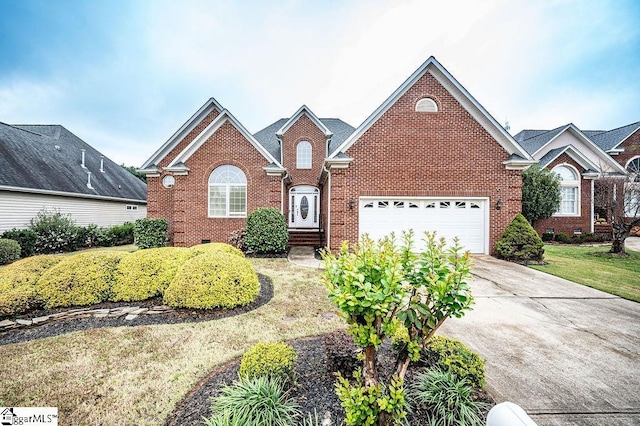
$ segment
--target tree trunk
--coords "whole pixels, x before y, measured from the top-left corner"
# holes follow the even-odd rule
[[[612,231],[613,239],[611,248],[610,253],[626,255],[625,246],[625,242],[626,238],[630,235],[631,227],[629,224],[620,222],[612,224]]]
[[[366,347],[364,352],[363,369],[363,382],[365,387],[374,386],[378,384],[378,378],[376,362],[376,350],[375,346],[371,345]]]

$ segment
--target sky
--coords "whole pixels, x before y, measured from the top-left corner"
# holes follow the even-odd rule
[[[582,129],[610,129],[640,121],[640,2],[636,0],[597,1],[585,0],[353,0],[296,1],[292,0],[232,1],[206,0],[0,0],[0,122],[11,124],[60,124],[116,162],[139,167],[212,96],[254,133],[281,118],[292,116],[304,103],[320,118],[340,118],[356,128],[432,54],[502,125],[508,120],[513,134],[523,129],[550,129],[572,122]]]

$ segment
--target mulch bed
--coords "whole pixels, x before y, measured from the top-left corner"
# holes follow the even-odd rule
[[[273,296],[273,286],[270,278],[263,275],[258,274],[260,285],[260,292],[258,296],[251,304],[230,309],[178,309],[155,315],[140,315],[133,320],[127,321],[122,317],[115,318],[111,317],[101,318],[90,317],[86,318],[75,318],[52,321],[39,325],[16,328],[0,333],[0,345],[23,342],[93,328],[148,325],[159,324],[169,324],[207,321],[229,317],[249,312],[269,302]],[[126,306],[152,307],[163,304],[160,297],[137,302],[107,302],[91,305],[91,309],[114,308]],[[55,309],[33,311],[19,317],[27,319],[59,313],[73,308],[57,308]]]

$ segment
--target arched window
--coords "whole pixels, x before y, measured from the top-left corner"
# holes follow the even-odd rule
[[[635,157],[628,162],[626,168],[630,175],[630,179],[629,179],[631,182],[640,183],[640,157]]]
[[[628,182],[625,186],[625,197],[624,201],[625,211],[625,216],[630,217],[640,217],[640,157],[635,157],[628,162],[626,169],[629,173],[629,178]]]
[[[306,141],[302,141],[298,143],[297,148],[296,167],[299,169],[310,169],[312,166],[312,147],[310,143]]]
[[[572,166],[566,165],[560,165],[551,170],[561,176],[561,198],[559,210],[555,215],[562,215],[573,216],[580,215],[579,208],[580,182],[580,177],[577,171]]]
[[[429,98],[424,98],[419,100],[416,104],[415,109],[416,112],[437,112],[438,108],[437,104],[433,99]]]
[[[209,193],[209,217],[242,217],[246,216],[246,192],[247,182],[245,174],[237,167],[230,165],[223,165],[216,168],[211,174],[208,181]]]

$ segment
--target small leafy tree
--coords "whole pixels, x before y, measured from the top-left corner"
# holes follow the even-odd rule
[[[420,351],[446,319],[451,316],[460,317],[471,307],[473,299],[467,282],[470,266],[469,257],[455,239],[453,247],[446,249],[444,239],[437,240],[434,234],[425,233],[425,249],[418,254],[414,253],[413,232],[404,233],[400,248],[395,243],[393,234],[376,242],[364,235],[356,245],[343,242],[338,256],[324,251],[323,256],[325,268],[323,279],[330,292],[329,297],[338,307],[342,316],[347,322],[355,343],[364,348],[362,370],[354,373],[355,384],[340,376],[336,389],[347,414],[346,425],[398,424],[406,415],[404,380],[410,360],[418,360]],[[377,367],[377,351],[384,338],[391,338],[402,324],[408,329],[408,339],[399,350],[395,372],[388,386],[380,382]]]
[[[560,191],[560,177],[559,175],[537,165],[533,165],[522,173],[522,214],[532,225],[536,220],[550,218],[559,208],[561,196]]]
[[[612,245],[609,253],[622,255],[626,255],[625,242],[634,227],[640,225],[640,171],[636,172],[630,170],[626,178],[614,177],[605,175],[595,181],[594,196],[594,203],[596,207],[606,212],[612,223]]]
[[[127,166],[121,163],[121,167],[143,182],[146,183],[146,175],[142,173],[138,172],[137,168],[133,166]]]

